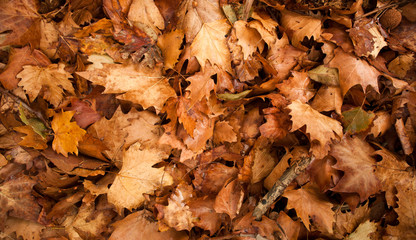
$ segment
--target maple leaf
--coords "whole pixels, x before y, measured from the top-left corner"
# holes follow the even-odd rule
[[[110,64],[106,63],[102,64],[97,63],[95,67],[88,68],[88,70],[83,72],[77,72],[77,74],[98,85],[102,85],[106,88],[104,93],[113,93],[117,94],[124,93],[117,98],[127,100],[141,105],[146,109],[153,106],[157,112],[161,110],[166,100],[171,97],[176,97],[176,93],[169,84],[166,78],[162,77],[161,67],[149,68],[141,64],[138,66],[131,63],[129,64]]]
[[[206,64],[207,59],[212,65],[216,65],[230,73],[232,73],[231,63],[230,52],[227,45],[226,35],[227,35],[231,27],[227,22],[228,21],[224,19],[204,24],[192,43],[191,46],[191,54],[197,58],[199,63],[204,71]]]
[[[311,223],[309,219],[313,219],[313,224],[320,229],[332,234],[333,232],[332,224],[335,222],[334,213],[331,208],[332,208],[333,204],[329,202],[325,195],[321,194],[319,190],[314,185],[308,184],[299,189],[287,191],[282,195],[288,199],[287,209],[295,208],[297,214],[302,220],[306,228],[310,230]]]
[[[305,51],[308,50],[306,47],[301,44],[305,37],[311,39],[312,37],[316,40],[320,39],[321,29],[321,24],[322,26],[321,20],[310,16],[301,15],[294,12],[284,10],[281,11],[282,15],[281,22],[282,20],[282,25],[286,30],[286,32],[291,39],[293,46],[300,49]]]
[[[32,189],[36,182],[27,176],[23,176],[18,178],[12,179],[2,183],[0,186],[0,202],[2,207],[0,212],[2,220],[8,215],[13,217],[22,218],[27,220],[36,221],[41,211],[41,208],[36,201],[32,193]]]
[[[298,100],[304,103],[308,102],[314,95],[315,93],[313,88],[309,77],[307,72],[302,72],[292,71],[293,76],[286,80],[282,83],[275,85],[279,90],[289,101],[293,101]]]
[[[169,197],[167,206],[160,205],[156,205],[159,212],[158,219],[162,220],[165,223],[170,227],[174,228],[179,231],[184,230],[191,230],[194,225],[194,221],[197,221],[197,218],[195,218],[190,210],[190,207],[185,202],[189,201],[195,194],[191,185],[184,183],[178,185],[173,194]]]
[[[33,131],[33,127],[27,125],[25,126],[16,127],[13,129],[19,132],[27,134],[26,136],[22,137],[22,141],[19,142],[19,145],[27,147],[31,147],[35,149],[42,150],[47,148],[48,147],[46,139],[41,136]]]
[[[341,123],[333,119],[321,114],[317,111],[312,108],[307,104],[302,103],[298,100],[293,102],[287,107],[291,110],[290,114],[292,117],[292,132],[306,125],[306,133],[309,133],[312,147],[311,146],[312,152],[316,158],[321,158],[325,157],[330,149],[329,143],[333,139],[337,139],[343,136]],[[314,140],[318,141],[317,145],[312,145]]]
[[[164,57],[164,68],[167,69],[173,69],[175,65],[178,61],[179,56],[182,51],[180,49],[184,35],[182,31],[178,29],[176,30],[168,33],[164,33],[164,34],[158,37],[157,46],[161,49],[163,57]]]
[[[365,60],[361,60],[351,53],[344,52],[340,47],[334,50],[335,57],[329,62],[329,67],[333,67],[338,69],[339,73],[339,77],[340,87],[342,91],[343,96],[347,93],[350,88],[356,85],[361,85],[364,91],[366,91],[368,85],[372,87],[378,92],[379,91],[378,84],[378,77],[380,73],[373,67],[368,64]]]
[[[16,88],[18,85],[19,80],[16,76],[23,68],[24,65],[35,65],[43,67],[47,67],[51,63],[49,59],[41,51],[37,50],[31,50],[30,46],[26,46],[22,48],[11,48],[9,55],[8,63],[4,71],[0,75],[0,81],[5,88],[10,90]]]
[[[375,118],[375,114],[371,112],[369,113],[365,111],[360,107],[358,107],[342,113],[343,117],[343,121],[346,133],[347,132],[349,132],[353,134],[365,131],[369,128],[372,123],[374,118]]]
[[[366,142],[357,137],[351,137],[345,136],[341,142],[333,145],[330,154],[337,159],[337,163],[332,167],[345,172],[343,176],[334,188],[330,189],[333,191],[351,193],[358,193],[360,196],[360,201],[362,202],[370,196],[379,192],[381,185],[379,180],[374,172],[376,161],[371,156],[375,150]]]
[[[354,44],[354,51],[357,56],[363,56],[367,57],[372,56],[370,57],[376,58],[380,51],[384,47],[388,44],[384,41],[384,37],[381,34],[377,25],[374,20],[365,19],[358,20],[354,23],[354,27],[349,30],[349,35],[351,39]]]
[[[236,32],[237,42],[237,44],[241,46],[244,57],[245,60],[254,53],[258,48],[260,53],[261,52],[262,52],[264,46],[264,42],[262,41],[261,36],[256,29],[252,28],[248,26],[247,22],[240,20],[236,22],[235,22],[233,26]]]
[[[23,66],[23,70],[15,77],[22,78],[18,85],[23,87],[26,93],[28,94],[31,101],[34,101],[39,94],[42,88],[45,88],[46,90],[43,95],[43,98],[50,102],[55,107],[59,105],[63,98],[64,89],[65,90],[74,95],[74,89],[70,80],[71,74],[64,70],[65,64],[60,63],[58,64],[51,64],[47,67],[31,66],[29,65]]]
[[[11,29],[12,33],[8,35],[5,41],[0,44],[2,46],[14,44],[15,45],[24,45],[30,43],[36,48],[39,44],[39,36],[37,35],[37,31],[39,28],[39,22],[41,18],[37,11],[39,7],[38,1],[30,0],[21,0],[17,1],[11,0],[4,0],[0,2],[0,32],[2,33]]]
[[[116,208],[120,213],[124,207],[130,210],[140,207],[145,201],[144,193],[150,194],[160,187],[169,185],[173,183],[172,177],[164,171],[164,168],[153,168],[153,166],[169,156],[168,154],[157,148],[151,148],[147,149],[142,147],[141,143],[136,143],[123,153],[123,166],[108,191],[108,201],[116,206]]]
[[[211,66],[207,66],[203,72],[199,72],[190,77],[189,76],[186,80],[190,82],[190,85],[185,89],[190,91],[190,93],[189,97],[191,106],[193,106],[197,101],[201,101],[204,97],[209,98],[211,90],[215,90],[215,85],[214,80],[210,77],[216,73],[212,67]]]
[[[86,131],[80,128],[75,122],[70,122],[75,113],[74,111],[66,111],[68,112],[63,112],[55,114],[53,119],[51,123],[52,128],[54,132],[54,139],[52,145],[53,149],[58,153],[60,153],[66,157],[68,156],[68,153],[74,153],[78,156],[78,144],[86,133]]]
[[[172,229],[169,229],[165,231],[159,231],[157,222],[154,220],[151,212],[147,210],[142,210],[133,213],[118,221],[112,224],[114,230],[109,239],[110,240],[121,240],[130,238],[133,239],[145,239],[162,240],[171,239],[184,240],[188,240],[187,234],[183,232],[178,232]]]

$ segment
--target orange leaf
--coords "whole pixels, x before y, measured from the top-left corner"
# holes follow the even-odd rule
[[[32,127],[28,125],[24,126],[16,127],[13,129],[19,132],[27,134],[26,136],[22,137],[22,141],[19,142],[19,145],[27,147],[31,147],[35,149],[42,150],[47,148],[48,147],[46,139],[34,132]]]
[[[86,133],[86,131],[80,128],[75,122],[71,122],[72,117],[76,113],[73,111],[69,111],[67,112],[63,112],[55,114],[53,119],[51,123],[52,128],[55,134],[55,137],[52,144],[53,149],[58,153],[60,153],[67,157],[69,153],[74,153],[78,156],[78,142],[82,140],[83,137]]]

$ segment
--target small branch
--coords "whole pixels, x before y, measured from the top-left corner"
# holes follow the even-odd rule
[[[28,111],[42,121],[45,126],[49,128],[50,127],[49,124],[44,118],[41,113],[31,108],[28,104],[18,97],[2,87],[1,85],[0,88],[0,93],[1,93],[8,96],[9,97],[14,101],[19,104],[20,104]]]
[[[281,177],[273,186],[270,190],[262,199],[255,208],[253,212],[253,216],[259,221],[261,220],[262,216],[269,208],[273,203],[283,192],[292,181],[301,173],[306,169],[314,158],[313,156],[311,157],[302,157],[298,163],[293,165],[286,170]]]
[[[389,8],[395,7],[405,3],[410,2],[409,0],[405,0],[403,1],[389,4],[376,8],[373,10],[365,14],[359,16],[354,20],[358,20],[360,19],[368,16],[378,12],[386,9]]]
[[[247,20],[249,16],[250,11],[253,4],[254,0],[245,0],[244,3],[243,8],[242,19],[243,21],[247,21]]]

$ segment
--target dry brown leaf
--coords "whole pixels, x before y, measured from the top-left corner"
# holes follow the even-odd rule
[[[236,32],[237,42],[237,44],[241,46],[243,54],[244,54],[244,60],[248,59],[248,57],[253,55],[252,54],[258,49],[260,53],[262,52],[264,47],[264,43],[261,36],[256,29],[249,27],[247,22],[240,20],[236,22],[235,22],[233,26]]]
[[[276,153],[272,146],[271,142],[267,138],[263,137],[259,137],[255,143],[250,153],[246,158],[252,158],[249,160],[244,160],[252,162],[251,177],[251,183],[254,184],[262,180],[270,174],[276,164],[275,159],[276,161]]]
[[[198,34],[195,38],[191,45],[191,54],[197,58],[200,65],[204,72],[206,64],[207,59],[212,65],[216,65],[230,73],[233,73],[231,66],[230,52],[227,45],[227,40],[226,36],[228,33],[231,27],[225,19],[203,24],[203,25]]]
[[[325,195],[320,192],[318,188],[313,185],[309,184],[299,189],[287,191],[282,195],[288,199],[287,209],[295,208],[297,214],[302,220],[307,229],[310,230],[311,225],[310,218],[313,219],[313,223],[316,227],[322,231],[332,234],[333,232],[332,224],[335,222],[334,213],[331,208],[332,208],[333,204],[329,202]]]
[[[186,42],[191,43],[197,35],[204,23],[208,23],[222,19],[226,18],[225,17],[221,9],[218,1],[202,0],[186,0],[182,1],[176,13],[177,17],[179,18],[177,24],[177,28],[183,30],[186,35]]]
[[[368,64],[365,60],[361,60],[351,53],[344,52],[340,47],[334,50],[335,57],[329,62],[329,67],[338,68],[339,74],[340,87],[342,92],[342,97],[346,94],[350,88],[356,85],[361,85],[365,93],[368,86],[372,86],[374,90],[379,91],[378,84],[378,77],[380,74],[375,68]]]
[[[115,205],[116,209],[120,212],[125,208],[131,210],[142,206],[145,200],[144,194],[151,194],[158,188],[172,184],[174,179],[167,173],[165,173],[164,168],[153,168],[153,165],[160,162],[164,159],[168,157],[168,154],[157,148],[153,148],[145,149],[140,143],[136,143],[123,153],[123,166],[108,191],[108,201]]]
[[[47,227],[34,221],[30,221],[22,219],[11,217],[10,217],[6,220],[5,224],[4,233],[10,236],[14,233],[18,236],[22,237],[23,239],[40,240],[42,239],[42,231]]]
[[[215,123],[213,138],[214,144],[218,144],[217,145],[227,142],[231,143],[237,141],[237,135],[233,130],[232,126],[230,126],[228,121],[219,121]]]
[[[23,70],[15,77],[22,78],[18,85],[23,87],[26,93],[29,95],[30,101],[34,101],[39,94],[42,88],[44,88],[43,98],[50,102],[55,107],[59,105],[63,99],[63,94],[65,90],[72,94],[75,94],[74,89],[71,82],[68,78],[72,78],[71,74],[64,70],[65,64],[60,63],[58,64],[51,64],[46,67],[33,66],[27,65],[23,66]]]
[[[194,225],[210,232],[210,235],[214,235],[221,227],[221,226],[225,221],[224,214],[217,213],[214,209],[214,203],[215,199],[206,197],[202,197],[195,199],[191,199],[187,204],[193,216],[196,220],[194,221]]]
[[[177,29],[177,30],[166,33],[158,37],[158,41],[157,44],[160,49],[161,49],[163,57],[164,57],[164,69],[173,69],[175,65],[178,61],[179,56],[182,51],[180,49],[184,35],[182,30]]]
[[[325,192],[330,189],[334,187],[338,182],[342,176],[342,172],[332,167],[337,162],[332,156],[327,156],[322,159],[314,159],[311,163],[307,170],[311,180],[313,182],[319,187],[322,192]]]
[[[187,234],[183,232],[178,232],[172,229],[167,230],[162,232],[158,230],[158,223],[154,220],[151,212],[147,210],[142,210],[131,214],[113,224],[114,230],[109,239],[112,240],[136,239],[142,239],[165,240],[171,239],[184,240],[189,240]]]
[[[285,10],[281,11],[282,15],[281,21],[283,26],[286,30],[286,32],[291,40],[293,46],[305,51],[309,49],[301,44],[306,36],[309,40],[313,37],[315,41],[320,38],[321,30],[321,24],[322,26],[321,20],[313,17],[299,14],[291,11]]]
[[[82,140],[84,135],[87,134],[85,130],[80,128],[75,122],[71,122],[72,117],[76,113],[73,111],[66,111],[68,112],[63,112],[55,114],[53,119],[51,123],[52,128],[54,132],[54,139],[52,145],[53,149],[58,153],[60,153],[67,157],[69,153],[74,153],[78,156],[78,143]]]
[[[110,64],[97,62],[95,66],[87,69],[89,70],[76,73],[95,84],[103,86],[106,88],[104,93],[113,93],[117,94],[124,93],[117,98],[124,100],[127,100],[141,105],[146,109],[153,106],[159,112],[168,98],[177,96],[175,92],[166,79],[162,76],[161,67],[151,68],[146,67],[142,64],[138,65],[130,64],[125,65],[121,64]]]
[[[292,101],[298,100],[303,103],[307,103],[315,94],[315,90],[312,88],[312,84],[307,72],[302,72],[292,71],[292,76],[288,80],[282,81],[284,82],[276,85],[279,90],[286,98],[287,100]]]
[[[155,40],[156,40],[158,35],[160,34],[160,30],[163,30],[165,26],[164,18],[155,4],[155,2],[151,0],[132,0],[127,17],[132,23],[132,24],[140,29]]]
[[[343,99],[341,95],[341,90],[339,87],[329,86],[321,86],[321,87],[316,94],[310,106],[319,112],[336,110],[335,111],[336,113],[341,114],[341,109],[343,101]]]
[[[218,194],[215,199],[214,208],[217,213],[225,213],[229,215],[232,220],[238,215],[242,205],[244,197],[244,191],[237,178],[227,184],[225,184]]]
[[[190,77],[189,76],[186,80],[190,82],[190,85],[185,89],[191,92],[190,93],[188,97],[190,100],[191,107],[192,106],[197,102],[200,101],[204,98],[209,98],[211,94],[211,91],[215,90],[216,86],[213,79],[210,77],[216,73],[214,69],[209,65],[205,66],[205,70],[200,72],[196,73]]]
[[[168,200],[168,206],[156,205],[159,212],[158,219],[162,221],[169,226],[179,231],[184,230],[190,231],[194,225],[194,221],[197,221],[197,218],[193,216],[189,206],[185,203],[195,196],[192,186],[185,183],[181,183],[183,184],[179,184],[175,191]]]
[[[22,141],[19,142],[19,145],[27,147],[30,147],[38,150],[42,150],[47,148],[48,147],[47,142],[47,140],[35,132],[34,131],[32,127],[28,125],[24,126],[16,127],[13,129],[18,132],[26,134],[26,136],[22,137]]]
[[[366,142],[357,137],[351,137],[345,136],[341,142],[333,145],[330,154],[337,159],[337,163],[332,167],[345,172],[344,175],[332,190],[337,192],[356,193],[360,194],[360,201],[363,202],[370,196],[379,192],[381,187],[380,182],[375,173],[375,166],[376,162],[374,158],[371,157],[374,151],[374,149]]]
[[[384,135],[384,133],[392,127],[392,121],[389,113],[385,111],[380,111],[375,113],[375,118],[373,122],[373,126],[371,127],[370,132],[374,137],[378,137]]]
[[[317,111],[312,108],[307,104],[302,103],[298,100],[292,102],[288,107],[291,111],[290,113],[292,122],[293,122],[291,131],[293,132],[306,125],[306,133],[310,133],[310,139],[312,152],[317,159],[325,157],[330,149],[330,144],[332,140],[340,139],[343,135],[341,123],[333,119],[321,114]],[[313,145],[313,141],[317,141],[317,145]]]

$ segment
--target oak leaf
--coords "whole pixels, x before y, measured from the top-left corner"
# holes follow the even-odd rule
[[[14,217],[26,219],[26,220],[37,221],[39,215],[41,211],[41,208],[36,201],[32,193],[32,189],[36,182],[25,175],[21,177],[17,178],[4,182],[0,186],[0,202],[2,207],[0,211],[0,216],[3,221],[7,215]]]
[[[286,191],[283,195],[284,197],[288,198],[287,208],[290,209],[294,208],[297,214],[302,220],[306,228],[309,230],[311,229],[311,225],[310,218],[313,219],[313,224],[320,229],[324,231],[332,234],[333,232],[332,224],[335,222],[334,213],[331,208],[332,208],[333,204],[329,202],[325,195],[324,195],[313,185],[309,184],[299,189]]]
[[[143,148],[140,143],[136,143],[123,153],[123,166],[108,191],[108,201],[115,205],[116,209],[120,212],[125,208],[130,210],[142,206],[145,200],[144,193],[151,194],[158,188],[169,185],[173,183],[172,177],[164,171],[164,168],[153,168],[153,165],[160,162],[164,159],[168,157],[168,154],[157,148]]]
[[[345,136],[341,142],[333,145],[330,154],[337,159],[337,163],[332,167],[345,172],[343,176],[334,188],[330,189],[333,191],[351,193],[359,193],[361,203],[364,201],[370,196],[379,192],[381,186],[380,182],[375,173],[375,167],[376,161],[371,156],[375,150],[366,142],[357,137],[351,137]]]
[[[310,136],[311,146],[312,152],[316,158],[321,158],[325,157],[330,149],[329,145],[332,139],[337,139],[343,136],[341,123],[320,113],[312,108],[307,104],[302,103],[298,100],[293,102],[287,107],[291,110],[290,114],[292,117],[292,132],[306,125],[306,131]],[[316,145],[313,145],[313,141],[317,141]]]
[[[74,95],[74,89],[70,80],[71,74],[64,70],[65,64],[60,63],[58,64],[51,64],[47,67],[31,66],[29,65],[23,66],[23,70],[15,77],[22,78],[18,85],[23,87],[26,93],[28,94],[31,101],[34,101],[39,94],[42,88],[45,88],[45,92],[43,94],[43,98],[50,102],[54,107],[58,106],[63,99],[63,94],[65,90]]]
[[[102,64],[98,63],[93,67],[87,69],[89,70],[82,72],[77,72],[78,75],[85,78],[95,84],[104,86],[106,88],[104,93],[111,93],[118,94],[122,93],[118,98],[123,100],[127,100],[141,105],[146,109],[153,106],[158,111],[162,110],[163,105],[168,98],[177,96],[175,92],[166,79],[162,76],[161,67],[150,68],[141,64],[138,66],[131,63],[129,64],[110,64],[106,63]]]
[[[31,147],[38,150],[42,150],[47,148],[48,147],[46,139],[41,136],[33,131],[33,127],[27,125],[25,126],[15,127],[14,130],[18,131],[18,132],[27,134],[26,136],[22,137],[22,141],[19,142],[19,145],[27,147]]]
[[[80,128],[75,122],[70,122],[75,113],[74,111],[66,111],[68,112],[63,112],[55,114],[53,119],[51,123],[52,128],[54,132],[54,139],[52,145],[53,149],[58,153],[60,153],[67,157],[69,153],[74,153],[78,156],[78,144],[86,133],[86,131]]]
[[[10,90],[16,88],[18,85],[19,80],[16,76],[23,68],[24,65],[36,65],[42,67],[46,67],[51,63],[48,57],[44,55],[41,51],[37,50],[31,50],[30,46],[26,46],[22,48],[11,48],[9,55],[8,63],[4,71],[0,75],[0,80],[4,87]]]
[[[227,35],[231,27],[227,22],[228,21],[224,19],[204,24],[198,34],[195,38],[191,46],[191,54],[197,58],[200,65],[203,71],[205,70],[206,63],[207,59],[212,65],[216,65],[222,68],[228,72],[232,73],[231,63],[230,52],[227,45],[226,35]]]
[[[365,60],[361,60],[351,53],[344,52],[340,47],[334,50],[335,57],[329,62],[329,67],[337,68],[339,72],[339,77],[340,87],[342,91],[342,97],[346,94],[350,88],[356,85],[361,85],[365,93],[367,86],[371,86],[374,90],[379,91],[378,84],[378,77],[380,74],[375,68],[368,64]]]

